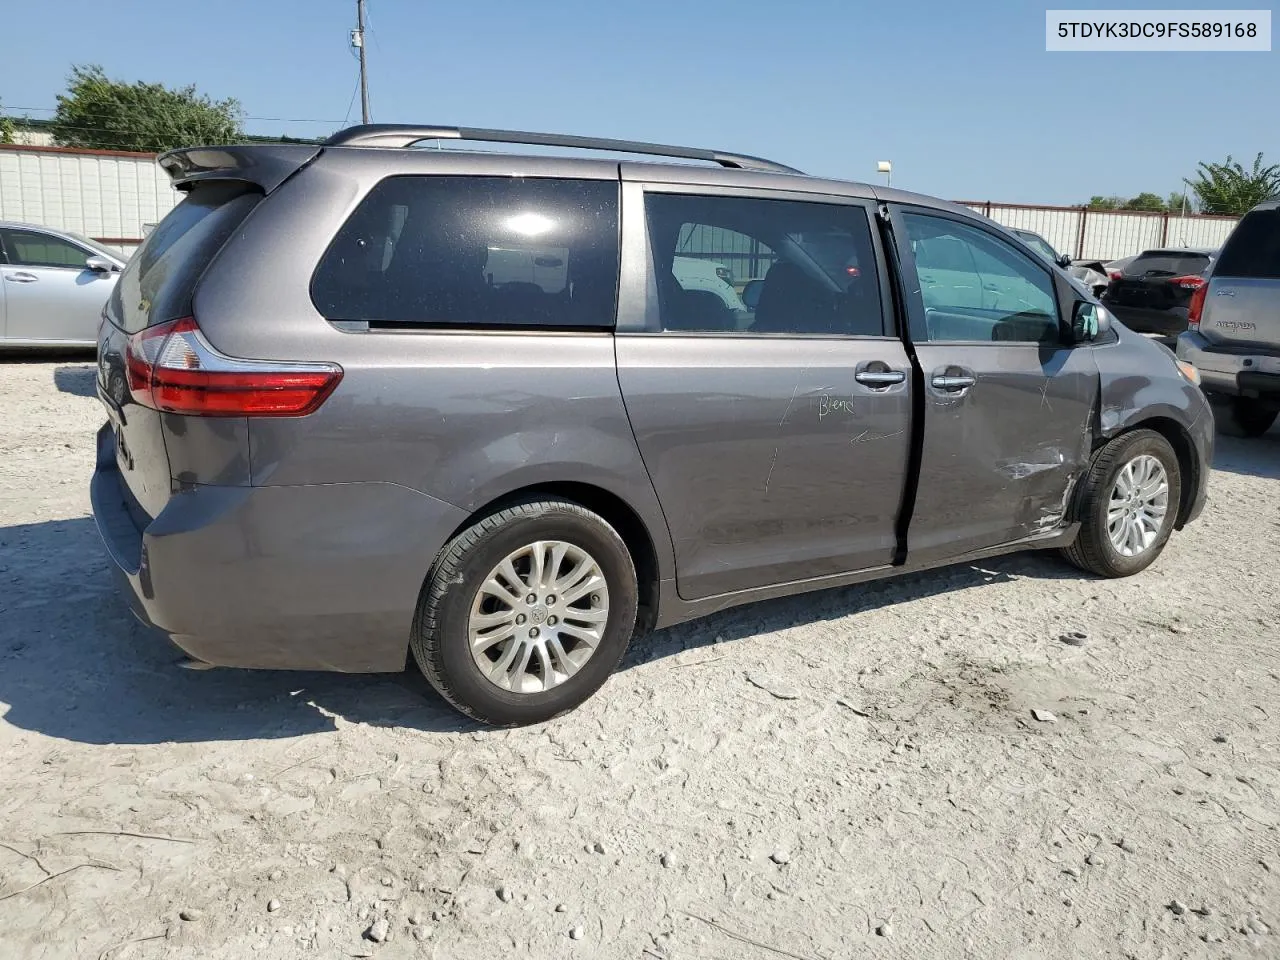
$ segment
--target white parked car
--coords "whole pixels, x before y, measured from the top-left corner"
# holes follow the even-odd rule
[[[28,224],[0,221],[0,348],[46,348],[95,347],[100,315],[126,262],[123,255],[79,235]]]

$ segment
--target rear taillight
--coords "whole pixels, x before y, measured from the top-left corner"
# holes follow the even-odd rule
[[[1167,282],[1183,289],[1190,290],[1198,290],[1206,284],[1205,278],[1197,275],[1186,275],[1178,277],[1172,278]]]
[[[1121,271],[1112,271],[1108,273],[1108,276],[1111,281],[1115,281],[1120,280],[1123,275]]]
[[[219,353],[203,337],[194,318],[184,318],[148,328],[129,339],[125,357],[129,388],[135,402],[165,412],[189,415],[240,417],[301,416],[314,412],[332,392],[344,375],[339,365],[324,363],[292,363],[231,358]]]
[[[1188,314],[1188,328],[1194,330],[1198,330],[1201,321],[1208,288],[1207,283],[1203,283],[1194,290],[1189,303]]]

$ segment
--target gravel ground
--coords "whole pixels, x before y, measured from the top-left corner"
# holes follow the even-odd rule
[[[1127,581],[1092,581],[1047,556],[1024,555],[743,608],[647,637],[634,646],[623,668],[585,708],[541,728],[491,732],[449,712],[416,674],[381,677],[177,670],[174,650],[132,621],[111,580],[87,504],[93,433],[103,419],[85,363],[17,361],[0,366],[0,957],[119,960],[325,957],[778,958],[1280,957],[1280,663],[1276,579],[1280,563],[1280,428],[1257,442],[1222,438],[1209,507],[1149,571]]]

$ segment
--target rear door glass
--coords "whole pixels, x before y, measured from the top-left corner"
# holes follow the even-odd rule
[[[1229,238],[1215,270],[1215,275],[1238,278],[1280,279],[1280,210],[1268,210],[1249,213],[1239,223]]]
[[[378,326],[405,324],[451,327],[614,327],[619,254],[618,183],[613,181],[434,176],[396,176],[377,183],[338,232],[316,269],[311,289],[314,306],[330,321],[365,321]]]
[[[670,332],[813,336],[884,336],[886,331],[871,230],[864,206],[745,197],[647,193],[645,203],[662,328]],[[754,284],[746,302],[738,293],[737,283]]]
[[[227,182],[214,182],[195,187],[155,228],[129,261],[108,303],[107,313],[113,323],[132,334],[152,325],[190,315],[192,295],[200,276],[230,236],[263,196],[259,191],[244,184]]]

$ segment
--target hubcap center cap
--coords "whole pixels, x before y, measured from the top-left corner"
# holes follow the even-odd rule
[[[548,611],[545,605],[539,604],[532,609],[530,616],[533,623],[537,625],[541,625],[545,623],[548,617]]]

